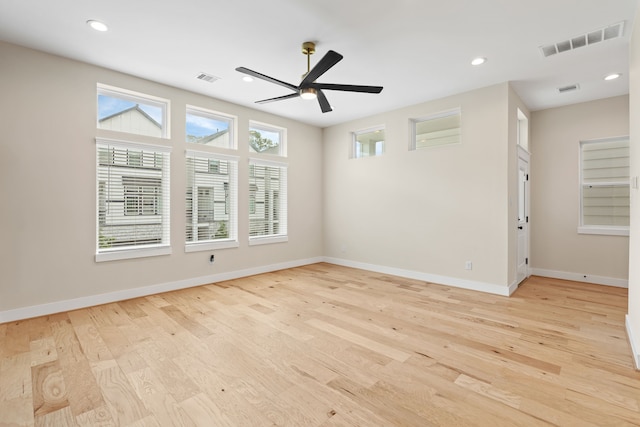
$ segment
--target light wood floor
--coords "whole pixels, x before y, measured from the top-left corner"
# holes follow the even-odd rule
[[[627,299],[627,290],[534,277],[525,282],[510,299],[326,264],[309,266],[12,323],[0,324],[0,426],[368,426],[640,426],[640,373],[634,370],[624,327]]]

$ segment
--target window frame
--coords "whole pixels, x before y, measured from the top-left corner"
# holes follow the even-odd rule
[[[99,100],[100,95],[106,96],[140,104],[144,104],[160,108],[162,113],[161,134],[160,139],[170,139],[170,100],[163,98],[134,91],[104,84],[97,82],[96,101],[96,129],[103,131],[116,132],[128,135],[134,135],[144,137],[149,137],[154,138],[155,136],[145,134],[116,130],[104,128],[100,127],[99,108],[100,107]]]
[[[351,134],[350,159],[361,159],[366,158],[379,157],[385,154],[386,150],[386,126],[382,124],[363,129],[350,132]],[[376,131],[383,131],[385,134],[382,140],[376,142],[382,142],[381,146],[382,148],[380,154],[378,154],[376,149],[376,154],[372,155],[363,156],[358,154],[357,145],[359,143],[358,138],[361,135],[378,132]]]
[[[267,132],[272,132],[280,134],[280,141],[278,147],[278,153],[265,152],[269,150],[257,151],[249,144],[250,138],[247,142],[250,155],[255,155],[259,156],[264,155],[268,155],[282,157],[287,157],[287,128],[253,120],[249,120],[249,139],[251,136],[251,131],[256,130],[261,130]]]
[[[188,158],[198,159],[201,161],[206,161],[208,165],[215,161],[225,161],[230,163],[229,168],[228,197],[226,191],[222,190],[225,197],[225,215],[229,216],[227,229],[228,237],[224,238],[191,241],[187,240],[187,227],[194,222],[190,223],[187,216],[187,212],[189,205],[185,203],[185,252],[192,252],[232,248],[239,247],[238,232],[238,179],[239,157],[224,154],[194,150],[189,149],[185,151],[185,165],[186,173],[189,174],[189,167],[187,166]],[[197,205],[193,195],[200,188],[197,186],[189,187],[189,178],[187,175],[187,185],[185,188],[185,202],[188,198],[188,189],[192,189],[191,209],[192,209],[191,215],[196,216],[200,214],[195,210]],[[192,229],[192,238],[197,235],[197,228],[194,232]],[[217,175],[220,172],[207,172],[208,174]],[[210,166],[206,169],[210,171]],[[199,186],[201,187],[211,187],[209,186]]]
[[[185,119],[185,140],[188,144],[192,144],[209,147],[237,150],[237,123],[238,121],[236,116],[221,112],[187,104],[186,106]],[[227,147],[223,146],[204,144],[196,142],[186,141],[187,137],[186,130],[186,121],[189,114],[203,118],[221,121],[228,121],[229,125],[228,127],[229,133],[229,143]]]
[[[100,262],[171,254],[172,250],[170,240],[171,228],[170,207],[170,161],[171,147],[165,146],[104,138],[95,138],[96,146],[96,246],[95,261]],[[107,222],[110,218],[108,205],[112,201],[105,196],[104,192],[109,190],[109,183],[103,180],[100,163],[101,159],[101,149],[112,149],[146,151],[154,153],[154,166],[159,155],[164,157],[160,174],[161,178],[160,210],[162,238],[160,243],[132,245],[110,248],[101,247],[102,233],[101,226],[107,227]],[[121,182],[123,198],[122,217],[132,217],[125,215],[126,205],[124,188],[125,184]],[[109,162],[108,168],[129,168],[129,165],[119,165]],[[138,215],[137,217],[148,217],[157,215]]]
[[[461,107],[451,109],[442,111],[424,116],[409,119],[409,133],[410,137],[409,146],[409,151],[418,151],[437,147],[454,146],[462,143],[462,128],[463,126],[462,111]],[[417,143],[417,124],[425,122],[449,117],[459,115],[460,124],[459,129],[460,129],[458,141],[456,142],[445,143],[430,145],[419,147]]]
[[[600,225],[584,225],[584,198],[583,191],[585,185],[607,186],[619,186],[626,185],[630,187],[630,178],[624,181],[601,183],[584,183],[583,168],[583,146],[593,143],[614,142],[626,141],[630,144],[630,140],[629,136],[621,136],[617,137],[611,137],[586,140],[580,141],[578,145],[578,165],[579,177],[578,181],[579,193],[579,203],[578,234],[606,235],[617,236],[629,236],[630,226]]]
[[[273,195],[264,201],[265,206],[264,208],[266,214],[269,210],[274,219],[277,215],[278,233],[263,235],[251,236],[251,216],[248,217],[249,229],[249,237],[249,246],[288,242],[288,164],[283,162],[279,162],[255,158],[249,158],[248,188],[249,188],[248,202],[251,203],[252,186],[258,186],[251,180],[256,177],[250,173],[253,169],[255,172],[255,166],[259,166],[273,168],[279,168],[279,188],[275,189]],[[276,193],[279,207],[278,211],[273,210],[272,201],[276,199]],[[258,205],[260,201],[256,200],[253,205]],[[254,215],[259,211],[256,207]]]

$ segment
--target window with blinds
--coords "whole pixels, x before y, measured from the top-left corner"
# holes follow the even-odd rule
[[[96,261],[100,261],[166,254],[170,253],[169,233],[170,229],[169,176],[170,148],[166,147],[103,139],[96,139],[97,153],[97,244]]]
[[[205,152],[201,152],[188,150],[186,156],[187,185],[186,190],[186,252],[234,247],[238,247],[237,230],[237,196],[238,192],[237,177],[238,161],[237,157]]]
[[[628,234],[630,209],[629,160],[629,137],[589,141],[580,142],[581,218],[579,232],[583,233],[606,234]]]
[[[287,164],[257,159],[250,159],[249,172],[249,245],[257,244],[283,242],[288,241],[287,232]]]

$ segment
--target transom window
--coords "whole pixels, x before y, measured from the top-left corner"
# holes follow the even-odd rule
[[[410,149],[413,150],[443,145],[461,143],[461,111],[459,108],[454,110],[439,113],[420,118],[410,119],[412,137],[410,143]]]
[[[276,155],[286,157],[286,129],[279,127],[258,122],[250,121],[249,138],[249,148],[251,152]]]
[[[186,117],[186,142],[222,148],[235,148],[235,117],[229,115],[191,106],[187,106]]]
[[[97,116],[98,120],[97,124],[98,128],[134,134],[164,138],[169,138],[168,126],[169,100],[114,87],[98,84],[97,91],[97,105],[98,109]]]

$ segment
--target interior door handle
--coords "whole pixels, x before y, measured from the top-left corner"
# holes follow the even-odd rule
[[[518,229],[521,230],[523,229],[523,226],[518,226]]]

